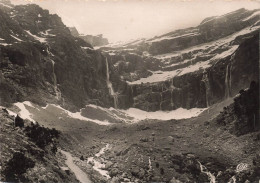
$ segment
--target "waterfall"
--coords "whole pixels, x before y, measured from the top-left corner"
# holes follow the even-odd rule
[[[174,105],[173,100],[173,95],[172,97],[173,93],[173,89],[171,89],[171,104],[172,110]]]
[[[162,85],[162,89],[161,87],[162,92],[160,92],[160,110],[162,110],[162,106],[163,96],[162,94],[163,90],[163,86],[165,85]]]
[[[114,103],[114,108],[118,108],[118,94],[114,92],[114,91],[111,81],[110,83],[109,69],[107,57],[106,58],[106,74],[107,78],[106,76],[107,81],[106,79],[108,90],[109,88],[109,94],[113,97]]]
[[[231,97],[231,90],[232,92],[231,88],[232,90],[231,86],[232,82],[231,84],[231,78],[232,80],[231,75],[232,77],[231,73],[232,67],[232,62],[230,67],[229,74],[229,94]]]
[[[162,100],[163,96],[162,98],[162,93],[160,93],[160,110],[162,110]]]
[[[61,98],[61,93],[58,87],[57,86],[57,80],[55,72],[55,63],[52,59],[51,61],[52,65],[52,70],[53,78],[54,82],[53,80],[55,95],[56,95],[56,99],[60,100]]]
[[[130,85],[131,92],[132,96],[134,96],[133,92],[134,94],[133,90],[133,87],[134,86]]]
[[[236,177],[234,176],[232,176],[228,182],[229,183],[236,183]]]
[[[210,181],[210,183],[215,183],[216,182],[216,178],[212,173],[207,170],[207,168],[198,161],[198,164],[199,162],[201,172],[206,174],[208,177]]]
[[[225,77],[225,98],[229,98],[230,96],[230,85],[231,83],[229,73],[229,65],[227,65]]]
[[[208,75],[206,71],[205,71],[203,75],[202,82],[204,82],[206,90],[205,91],[206,95],[205,93],[206,97],[206,105],[208,109],[209,105],[209,101],[210,87]]]
[[[126,58],[124,54],[123,56],[122,56],[124,61],[126,61]]]
[[[173,83],[173,79],[172,77],[171,87],[170,85],[171,91],[171,104],[172,110],[174,106],[173,99],[173,91],[174,87]]]

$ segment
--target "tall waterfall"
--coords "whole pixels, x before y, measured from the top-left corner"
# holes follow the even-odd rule
[[[231,73],[230,75],[231,71],[231,69],[230,69],[228,64],[226,68],[225,81],[225,98],[229,98],[230,97],[230,93],[231,81]]]
[[[172,78],[171,87],[170,85],[171,91],[171,104],[172,110],[174,106],[173,99],[173,91],[174,87],[173,83],[173,79]]]
[[[208,76],[207,72],[204,72],[202,80],[204,82],[206,90],[205,89],[206,97],[206,105],[208,109],[209,106],[209,101],[210,89],[210,85]]]
[[[132,96],[134,96],[133,87],[131,84],[130,87]]]
[[[162,106],[163,96],[162,94],[163,90],[163,84],[162,86],[162,92],[160,92],[160,110],[162,110]]]
[[[114,91],[112,84],[110,81],[109,70],[108,61],[106,56],[106,74],[107,78],[106,76],[107,81],[106,79],[108,90],[109,88],[109,94],[113,97],[114,103],[114,107],[117,108],[118,108],[118,94],[115,92]]]
[[[162,93],[160,93],[160,110],[162,110],[162,97],[163,99]]]
[[[61,98],[61,93],[57,86],[57,78],[55,72],[55,63],[52,59],[51,61],[52,65],[52,70],[53,78],[54,82],[53,80],[54,85],[54,89],[56,97],[56,99],[60,100]]]

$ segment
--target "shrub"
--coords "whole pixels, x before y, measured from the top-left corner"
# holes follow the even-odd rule
[[[28,170],[26,169],[32,168],[35,166],[35,162],[31,159],[27,157],[21,152],[16,152],[12,155],[14,156],[7,162],[5,169],[2,172],[7,182],[18,182],[22,181],[22,182],[26,181],[25,177],[22,175]]]
[[[38,124],[34,124],[30,126],[27,126],[25,129],[26,136],[27,135],[31,140],[31,141],[35,142],[35,144],[39,147],[43,149],[48,145],[51,143],[53,143],[54,146],[52,150],[54,151],[52,152],[56,152],[57,149],[56,148],[54,143],[54,139],[59,137],[59,130],[58,132],[55,128],[51,129],[39,126]]]

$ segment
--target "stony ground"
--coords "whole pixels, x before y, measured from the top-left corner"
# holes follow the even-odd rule
[[[254,182],[257,177],[255,167],[260,165],[255,162],[256,155],[260,152],[260,142],[257,138],[258,133],[251,133],[238,137],[231,134],[224,127],[219,125],[216,121],[216,117],[224,107],[231,103],[233,99],[229,99],[221,103],[212,106],[198,117],[189,119],[179,120],[160,121],[156,120],[145,120],[135,124],[116,124],[108,126],[102,126],[89,122],[66,118],[58,111],[55,112],[56,116],[51,113],[48,115],[42,113],[36,109],[30,108],[30,112],[34,114],[34,118],[46,127],[54,127],[61,132],[59,139],[59,148],[69,153],[74,164],[84,171],[93,182],[178,182],[209,182],[215,180],[218,182],[228,182],[235,174],[237,182],[243,182],[247,180]],[[76,180],[73,171],[71,171],[66,163],[67,157],[59,151],[54,155],[46,155],[47,162],[44,163],[35,159],[36,165],[33,169],[29,169],[25,175],[33,177],[40,177],[46,174],[48,177],[42,177],[43,181],[55,182],[53,178],[60,176],[55,176],[54,169],[61,173],[65,177],[69,176],[68,180]],[[3,136],[3,147],[8,146],[4,148],[1,156],[7,160],[11,158],[13,152],[9,150],[16,147],[22,148],[26,147],[26,143],[31,143],[27,138],[22,130],[18,128],[12,128],[11,123],[13,118],[4,116],[5,121],[1,122],[1,136]],[[236,172],[237,165],[242,163],[248,164],[241,174]],[[98,169],[93,162],[87,160],[93,158],[101,164]],[[107,145],[108,147],[103,154],[99,151]],[[22,137],[22,142],[17,146],[20,134]],[[34,160],[35,156],[26,153],[26,156],[30,157]],[[8,145],[8,140],[12,139],[12,143]],[[38,148],[37,151],[41,152],[44,151]],[[98,172],[105,172],[104,176]],[[7,163],[2,161],[1,166]],[[205,165],[202,171],[202,165]]]
[[[252,133],[238,137],[231,134],[221,126],[216,123],[215,118],[223,108],[232,102],[232,98],[222,103],[212,106],[209,110],[202,113],[199,117],[183,120],[158,121],[156,120],[143,121],[139,123],[130,125],[125,125],[119,124],[111,126],[98,126],[94,124],[76,122],[68,129],[64,130],[60,146],[69,151],[79,159],[77,162],[79,167],[88,172],[94,182],[109,182],[106,178],[102,176],[94,170],[86,162],[89,157],[93,157],[102,148],[107,144],[111,147],[101,156],[104,160],[105,168],[113,178],[108,180],[116,182],[119,180],[125,182],[131,181],[138,182],[149,182],[153,181],[166,182],[174,181],[173,177],[182,182],[210,182],[209,177],[201,171],[198,161],[205,165],[212,174],[221,182],[229,181],[232,176],[236,174],[236,166],[241,163],[246,163],[249,167],[253,167],[253,160],[258,152],[260,152],[259,145],[260,141],[256,141],[257,133]],[[59,123],[56,127],[61,129],[68,123]],[[78,158],[82,157],[83,161]]]

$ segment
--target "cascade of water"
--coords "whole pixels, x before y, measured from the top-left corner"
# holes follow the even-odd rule
[[[125,62],[126,60],[125,55],[123,55],[123,58]]]
[[[162,110],[162,93],[160,93],[160,110]]]
[[[204,82],[206,89],[205,91],[206,95],[206,105],[208,109],[209,106],[209,101],[210,87],[208,75],[205,71],[205,73],[203,75],[202,81]]]
[[[173,95],[172,97],[173,93],[173,89],[171,89],[171,108],[173,109],[174,104],[173,101]]]
[[[173,91],[174,87],[173,83],[173,79],[172,77],[171,87],[170,85],[171,89],[171,104],[172,110],[174,106],[173,99]]]
[[[234,176],[232,176],[228,182],[229,183],[236,183],[236,177]]]
[[[232,80],[231,75],[232,77],[231,73],[232,67],[232,62],[230,67],[229,74],[229,94],[231,97],[231,90],[232,92],[231,83],[232,85],[231,78]]]
[[[206,174],[208,177],[210,181],[210,183],[216,183],[216,178],[212,173],[207,170],[207,168],[198,161],[198,164],[199,162],[201,172]]]
[[[229,65],[227,65],[225,77],[225,98],[229,98],[230,96],[230,90],[229,85],[230,87],[229,76]]]
[[[57,86],[57,78],[55,72],[55,63],[52,59],[51,61],[52,65],[52,71],[54,82],[53,80],[55,95],[56,93],[56,99],[60,100],[61,98],[61,93],[58,87]]]
[[[162,91],[160,93],[160,110],[162,110],[162,106],[163,96],[162,94],[163,90],[163,84],[161,89]]]
[[[133,91],[133,86],[131,84],[130,87],[132,96],[134,96]]]
[[[109,94],[113,97],[114,103],[114,107],[117,108],[118,106],[118,96],[116,92],[114,92],[114,90],[111,81],[110,83],[109,69],[107,57],[106,58],[106,74],[107,78],[106,76],[107,81],[105,82],[107,82],[107,86],[109,90]]]

